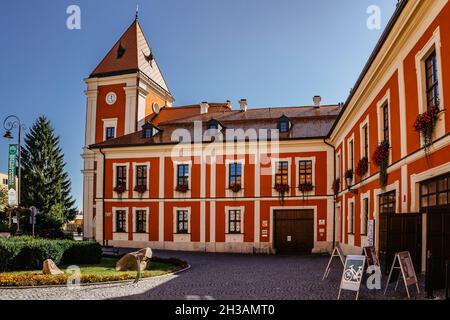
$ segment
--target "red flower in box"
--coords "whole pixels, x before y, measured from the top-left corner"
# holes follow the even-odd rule
[[[377,148],[374,153],[372,159],[375,164],[379,167],[388,162],[389,156],[389,150],[390,146],[388,141],[383,141]]]
[[[282,194],[286,194],[285,193],[289,192],[289,185],[285,184],[275,184],[274,190],[275,189],[278,193]]]
[[[125,192],[126,190],[126,188],[124,184],[121,184],[117,185],[114,189],[114,191],[118,193],[119,194],[121,194]]]
[[[234,184],[230,186],[230,190],[231,190],[235,193],[237,193],[242,190],[242,188],[240,184]]]
[[[369,166],[368,158],[366,157],[364,157],[358,162],[356,172],[359,177],[363,177],[368,171],[368,164]]]
[[[389,153],[390,145],[388,141],[383,141],[377,148],[374,153],[372,159],[376,166],[380,167],[380,176],[379,178],[381,186],[386,186],[387,182],[387,171],[389,160]]]
[[[442,111],[436,106],[423,113],[418,115],[414,124],[415,131],[421,133],[424,139],[426,144],[431,144],[432,134],[437,121],[438,114]]]
[[[136,187],[135,185],[134,191],[135,191],[141,194],[147,191],[147,186],[145,185],[137,185]]]
[[[299,185],[299,190],[303,193],[312,191],[314,188],[312,184],[312,183],[307,182],[309,183],[304,183]]]
[[[185,193],[189,190],[188,185],[177,185],[176,190],[178,192]]]
[[[340,187],[340,179],[338,178],[336,178],[333,183],[332,188],[335,195],[337,195],[339,193]]]

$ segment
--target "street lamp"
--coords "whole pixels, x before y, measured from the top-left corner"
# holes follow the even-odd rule
[[[20,209],[21,201],[21,150],[22,130],[24,126],[18,117],[14,115],[10,115],[5,119],[3,124],[5,131],[4,138],[8,140],[12,140],[13,138],[12,129],[18,129],[18,150],[19,150],[17,158],[18,164],[18,168],[17,199],[17,204]],[[19,212],[18,210],[17,215],[17,232],[20,231]]]

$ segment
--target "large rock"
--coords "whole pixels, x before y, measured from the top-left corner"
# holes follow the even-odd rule
[[[59,275],[64,274],[51,259],[48,259],[44,261],[43,266],[43,274],[46,275]]]
[[[138,271],[137,262],[138,257],[140,261],[140,271],[145,270],[148,266],[152,257],[152,250],[149,248],[145,248],[138,251],[127,254],[119,260],[116,264],[116,271]]]

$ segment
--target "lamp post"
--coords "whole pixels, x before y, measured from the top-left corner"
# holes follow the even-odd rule
[[[17,205],[20,209],[21,201],[21,149],[22,131],[23,125],[18,117],[14,115],[11,115],[5,118],[3,125],[5,130],[4,138],[8,140],[12,140],[14,138],[12,132],[13,129],[18,129],[18,154],[17,158],[18,164],[18,168],[17,199]],[[19,233],[20,229],[19,212],[17,214],[17,232]]]

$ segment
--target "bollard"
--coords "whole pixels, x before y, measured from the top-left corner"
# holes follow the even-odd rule
[[[433,293],[433,289],[432,266],[432,255],[430,251],[428,251],[427,258],[427,265],[426,278],[425,289],[427,293],[426,298],[427,299],[435,299],[435,297]]]

